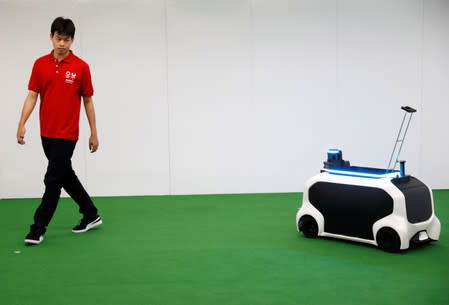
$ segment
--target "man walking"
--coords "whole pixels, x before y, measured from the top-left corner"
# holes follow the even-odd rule
[[[52,22],[50,38],[54,49],[48,54],[37,59],[34,64],[28,86],[29,91],[24,103],[17,131],[17,142],[21,145],[25,144],[24,138],[26,131],[25,125],[36,104],[38,95],[40,98],[40,132],[43,149],[48,161],[48,165],[44,180],[45,190],[41,202],[34,215],[34,222],[25,238],[25,244],[40,244],[43,240],[46,229],[52,218],[57,207],[62,187],[68,193],[79,206],[79,210],[83,217],[79,224],[71,230],[75,233],[83,233],[103,223],[94,204],[77,177],[71,165],[71,158],[79,136],[79,123],[81,102],[82,98],[91,133],[89,140],[89,150],[94,153],[98,148],[98,141],[94,106],[92,98],[93,94],[93,88],[88,64],[74,54],[70,49],[74,40],[75,26],[72,20],[59,17]]]

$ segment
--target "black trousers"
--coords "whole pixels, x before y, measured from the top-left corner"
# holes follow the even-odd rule
[[[56,210],[62,188],[67,192],[78,205],[80,213],[86,218],[95,218],[98,214],[97,209],[76,175],[72,167],[71,160],[76,145],[76,141],[61,139],[48,138],[42,137],[42,144],[44,152],[48,160],[48,165],[44,180],[45,190],[41,202],[34,215],[34,222],[31,226],[31,231],[35,230],[44,233]]]

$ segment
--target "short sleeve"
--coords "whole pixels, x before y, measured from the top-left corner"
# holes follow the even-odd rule
[[[91,76],[90,70],[88,64],[85,64],[85,66],[83,68],[81,83],[81,95],[84,97],[89,97],[93,96],[94,92]]]
[[[28,90],[30,90],[38,93],[40,92],[39,79],[39,75],[38,62],[36,61],[35,60],[28,84]]]

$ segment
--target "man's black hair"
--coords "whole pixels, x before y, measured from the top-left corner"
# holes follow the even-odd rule
[[[56,32],[61,35],[66,35],[72,38],[73,40],[75,33],[75,26],[72,20],[67,18],[59,17],[57,17],[53,22],[51,25],[51,35],[53,36]]]

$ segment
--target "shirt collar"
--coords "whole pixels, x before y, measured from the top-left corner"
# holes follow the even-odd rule
[[[65,62],[69,63],[74,59],[75,55],[74,55],[72,50],[69,50],[69,54],[60,62]],[[54,50],[52,50],[48,55],[48,59],[52,61],[54,61],[55,57],[54,59]]]

